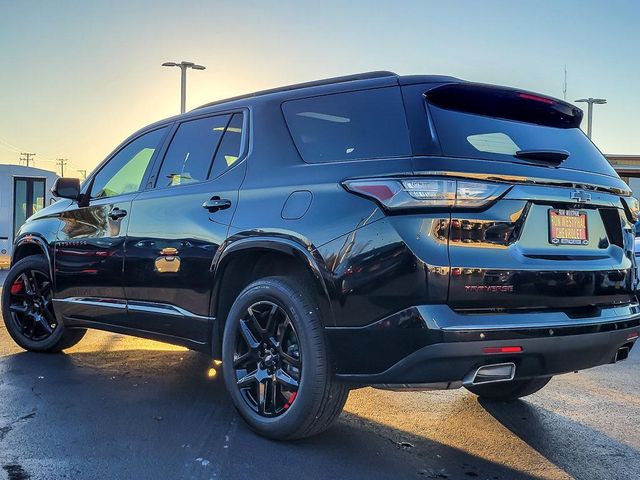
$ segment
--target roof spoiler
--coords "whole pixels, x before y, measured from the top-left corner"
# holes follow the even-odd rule
[[[579,127],[583,117],[583,113],[581,109],[561,100],[531,92],[511,88],[472,83],[449,83],[429,90],[425,95],[430,104],[440,108],[462,112],[530,123],[559,128],[575,128]]]

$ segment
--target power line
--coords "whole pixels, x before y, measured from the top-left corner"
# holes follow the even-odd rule
[[[31,161],[36,154],[35,153],[31,153],[21,152],[20,162],[25,162],[27,167],[29,167]],[[35,160],[33,160],[34,165],[35,167]]]
[[[35,153],[29,153],[21,152],[22,149],[12,144],[0,136],[0,148],[20,154],[19,160],[19,164],[26,164],[26,166],[35,166]],[[66,158],[64,158],[64,165],[61,165],[59,158],[54,160],[47,156],[46,155],[38,154],[38,163],[52,163],[57,165],[55,166],[61,166],[62,173],[64,173],[64,167],[67,167],[77,171],[83,175],[83,178],[86,178],[87,170],[76,168],[78,165],[70,161]],[[10,164],[14,162],[7,160],[0,160],[0,163],[8,162]]]
[[[13,151],[16,153],[19,153],[21,149],[1,138],[0,139],[0,146],[4,147],[6,150]]]
[[[68,161],[68,159],[64,158],[58,158],[57,160],[56,158],[56,163],[61,169],[61,177],[64,177],[64,168]]]

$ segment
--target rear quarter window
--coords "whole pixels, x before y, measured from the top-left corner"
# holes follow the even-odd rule
[[[383,88],[327,95],[284,102],[282,108],[286,122],[294,142],[304,161],[311,163],[333,162],[390,157],[398,157],[411,155],[411,151],[405,113],[399,87]]]

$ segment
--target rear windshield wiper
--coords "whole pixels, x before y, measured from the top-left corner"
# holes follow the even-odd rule
[[[569,157],[570,152],[563,150],[536,150],[533,149],[529,150],[522,150],[518,151],[513,155],[517,158],[521,159],[538,161],[557,165]]]

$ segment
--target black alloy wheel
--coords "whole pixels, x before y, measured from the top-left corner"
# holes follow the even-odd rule
[[[325,333],[315,288],[308,278],[274,276],[257,279],[245,287],[235,300],[225,317],[222,347],[223,377],[235,408],[254,431],[267,437],[280,440],[291,440],[315,435],[327,429],[339,415],[348,397],[349,387],[335,378],[329,351],[325,342]]]
[[[58,352],[77,344],[86,333],[86,329],[76,328],[70,328],[61,323],[55,313],[53,302],[53,283],[50,276],[49,264],[47,258],[41,255],[33,255],[20,260],[12,266],[5,280],[2,290],[2,316],[8,332],[13,339],[18,345],[26,350],[38,352]]]
[[[300,355],[300,345],[297,333],[285,310],[272,301],[260,301],[248,307],[246,313],[238,325],[239,333],[233,363],[237,384],[247,404],[258,414],[265,417],[275,417],[284,413],[293,403],[297,394],[301,379],[302,359]]]
[[[38,342],[48,339],[54,332],[58,325],[53,309],[52,300],[52,287],[48,274],[37,270],[31,269],[22,272],[10,285],[9,300],[9,309],[12,321],[16,324],[22,336],[31,341]]]

